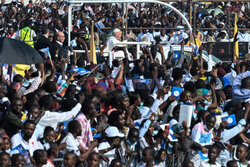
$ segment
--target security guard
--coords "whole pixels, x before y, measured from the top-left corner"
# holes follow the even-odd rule
[[[29,25],[31,25],[30,21],[28,21],[26,20],[23,24],[22,28],[23,26],[23,28],[19,30],[18,35],[18,39],[22,40],[23,41],[27,44],[34,48],[34,42],[36,35],[35,31],[30,28]]]

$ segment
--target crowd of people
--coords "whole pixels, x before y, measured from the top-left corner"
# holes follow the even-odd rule
[[[24,5],[23,1],[7,4],[2,0],[0,14],[0,36],[21,40],[37,50],[43,58],[44,62],[27,66],[22,70],[17,70],[18,65],[2,64],[0,90],[0,167],[21,167],[25,166],[48,167],[60,166],[65,167],[120,167],[124,166],[133,167],[165,167],[169,166],[186,167],[249,167],[250,163],[249,149],[250,139],[249,121],[250,99],[250,59],[248,54],[240,60],[236,54],[236,48],[230,62],[223,62],[215,64],[212,59],[212,45],[208,50],[208,61],[203,60],[203,45],[193,44],[194,52],[187,54],[184,50],[184,46],[191,41],[187,30],[178,30],[174,31],[169,29],[180,25],[185,27],[185,23],[171,10],[152,4],[128,4],[128,27],[154,27],[167,28],[159,30],[135,29],[128,32],[124,39],[136,41],[149,41],[151,46],[141,46],[142,53],[138,59],[136,47],[118,47],[114,44],[122,39],[122,31],[118,28],[123,25],[122,15],[124,14],[122,4],[100,4],[86,5],[73,8],[73,23],[70,44],[68,44],[67,2],[60,1],[48,3],[37,1]],[[246,2],[197,3],[194,7],[196,14],[195,21],[196,27],[213,28],[214,30],[194,31],[194,36],[202,41],[211,41],[250,42],[250,35],[245,30],[240,30],[237,37],[230,31],[222,30],[234,26],[234,12],[238,12],[238,20],[237,25],[241,28],[249,28],[249,9]],[[97,63],[93,62],[89,53],[92,21],[95,21],[94,32],[96,48],[100,50],[97,54]],[[189,3],[179,2],[170,4],[183,12],[189,21]],[[178,54],[172,49],[166,54],[163,50],[162,43],[182,45]],[[122,51],[123,59],[116,59],[112,54]],[[85,50],[85,53],[75,53],[74,49]],[[108,57],[103,57],[105,48],[108,53]],[[103,31],[102,27],[113,27]],[[211,13],[208,9],[217,9]]]

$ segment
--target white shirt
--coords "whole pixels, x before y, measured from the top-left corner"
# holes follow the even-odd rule
[[[160,36],[161,40],[161,43],[165,43],[168,42],[169,36],[165,34],[165,36]]]
[[[238,35],[239,40],[237,41],[242,42],[250,42],[250,33],[249,35],[246,31],[245,34],[242,34],[240,31]]]
[[[121,42],[118,40],[113,36],[112,36],[108,39],[107,44],[107,48],[109,52],[111,52],[115,46],[116,43]]]
[[[201,162],[201,167],[221,167],[221,165],[220,164],[216,162],[216,164],[214,165],[207,162],[203,162],[202,164]]]
[[[30,155],[33,156],[33,152],[38,149],[43,149],[43,147],[40,142],[38,142],[34,136],[34,134],[31,138],[30,140],[29,138],[29,142],[26,142],[23,138],[21,134],[21,132],[20,132],[16,134],[11,138],[11,142],[12,148],[14,148],[21,144],[24,148],[25,150],[29,151]]]
[[[65,112],[60,113],[56,112],[45,111],[45,113],[43,117],[41,118],[36,127],[34,134],[37,138],[41,138],[43,135],[44,129],[46,126],[50,126],[56,130],[59,123],[62,122],[69,120],[73,118],[77,115],[81,108],[81,104],[79,102],[71,111]]]
[[[74,152],[78,157],[80,154],[80,149],[79,151],[78,147],[80,144],[77,139],[75,139],[73,135],[69,132],[65,138],[63,139],[61,143],[66,143],[66,150],[70,152]]]
[[[157,32],[155,31],[154,30],[153,35],[154,37],[159,36],[160,36],[160,31]]]
[[[61,46],[63,46],[63,43],[62,43],[58,41],[55,41]]]
[[[109,164],[110,164],[112,160],[116,157],[115,149],[113,149],[109,151],[105,153],[104,152],[104,156],[108,157],[109,159]],[[99,151],[105,149],[109,148],[110,146],[111,145],[107,142],[103,142],[99,144],[98,149]],[[108,167],[107,163],[105,161],[101,160],[100,163],[100,167]]]
[[[248,162],[247,160],[247,165],[244,165],[238,161],[237,162],[238,167],[248,167],[248,164],[250,164],[249,160]]]

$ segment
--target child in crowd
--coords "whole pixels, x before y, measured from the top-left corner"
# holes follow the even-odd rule
[[[241,144],[237,146],[236,155],[237,160],[238,158],[237,163],[237,165],[240,167],[248,167],[250,163],[248,160],[247,162],[247,158],[246,160],[248,154],[248,150],[249,150],[247,146],[243,144]]]
[[[210,159],[206,162],[203,162],[201,165],[201,167],[221,167],[221,165],[217,162],[216,161],[216,160],[219,156],[220,152],[220,148],[218,146],[214,145],[213,145],[209,148],[208,153],[208,159]]]

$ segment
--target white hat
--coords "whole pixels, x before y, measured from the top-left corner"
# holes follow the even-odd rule
[[[124,134],[120,132],[119,132],[118,128],[113,126],[109,126],[105,131],[105,132],[108,138],[109,137],[125,137],[125,134]]]
[[[155,25],[161,25],[161,22],[157,21],[156,20]]]
[[[219,24],[224,26],[226,24],[224,22],[220,22]]]

